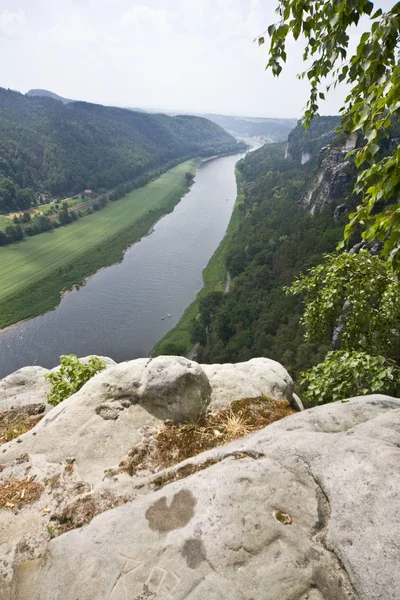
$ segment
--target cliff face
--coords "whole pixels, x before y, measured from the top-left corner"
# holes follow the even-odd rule
[[[357,146],[357,133],[346,136],[342,133],[337,135],[336,130],[339,124],[339,119],[335,117],[320,117],[312,122],[308,130],[304,129],[303,125],[299,124],[290,134],[285,154],[285,158],[296,161],[303,167],[310,168],[310,184],[300,201],[303,206],[313,214],[324,208],[327,204],[334,203],[339,204],[350,190],[354,174],[351,160],[346,159],[347,154]]]
[[[291,400],[293,383],[281,364],[262,358],[235,365],[202,365],[177,357],[160,357],[113,364],[86,383],[80,391],[49,411],[34,428],[3,446],[0,455],[0,599],[84,600],[201,600],[208,598],[287,600],[306,598],[313,600],[398,600],[400,585],[398,554],[400,545],[399,474],[394,465],[399,463],[400,400],[379,395],[356,398],[292,414],[285,400]],[[44,372],[29,368],[0,381],[0,409],[29,408],[26,390],[32,381],[31,402],[45,400],[39,385]],[[266,426],[250,427],[260,415],[276,422]],[[208,406],[207,423],[197,421]],[[178,424],[190,414],[192,424]],[[271,399],[253,397],[267,393]]]
[[[312,178],[309,186],[306,192],[300,202],[313,214],[319,211],[329,203],[342,201],[352,179],[351,170],[351,161],[345,158],[348,152],[347,143],[346,146],[337,147],[327,146],[321,150],[320,158],[318,167]]]

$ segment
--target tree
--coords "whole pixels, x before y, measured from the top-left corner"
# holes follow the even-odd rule
[[[377,239],[383,242],[382,254],[400,268],[400,174],[398,166],[400,159],[400,150],[397,144],[387,156],[380,155],[380,146],[390,127],[400,113],[400,69],[398,47],[400,39],[400,2],[386,12],[374,9],[374,4],[368,0],[337,0],[333,2],[325,0],[280,0],[277,8],[278,22],[269,26],[267,31],[270,41],[268,67],[278,77],[286,60],[286,42],[290,33],[297,40],[302,36],[306,43],[302,59],[312,62],[299,77],[307,77],[310,83],[310,95],[304,116],[306,128],[318,110],[320,101],[325,99],[325,85],[328,79],[327,90],[343,82],[351,87],[350,91],[341,110],[343,131],[362,133],[362,146],[355,151],[355,164],[360,170],[355,190],[357,194],[362,194],[362,202],[351,216],[345,231],[346,240],[359,225],[363,231],[363,238],[368,241]],[[368,28],[361,36],[355,52],[351,54],[349,50],[349,30],[351,26],[359,24],[361,18],[368,21]],[[265,34],[257,38],[260,45],[265,44]]]
[[[348,350],[364,351],[395,358],[399,353],[400,294],[398,277],[390,262],[382,260],[379,256],[373,256],[365,249],[358,254],[345,252],[339,255],[326,255],[324,262],[312,269],[308,275],[302,275],[287,290],[288,294],[305,294],[305,309],[302,321],[306,331],[305,340],[322,339],[327,330],[332,334],[335,327],[339,330],[338,334],[340,338],[338,347]]]

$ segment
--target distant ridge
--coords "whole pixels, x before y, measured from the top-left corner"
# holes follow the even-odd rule
[[[12,212],[20,209],[29,208],[35,193],[49,194],[53,197],[71,196],[85,189],[99,191],[112,189],[132,181],[137,185],[144,185],[155,172],[162,171],[190,157],[203,157],[242,151],[245,147],[218,125],[207,119],[194,116],[168,116],[99,105],[80,101],[68,101],[42,90],[32,90],[26,95],[0,87],[0,212]],[[37,96],[37,91],[45,93]]]
[[[73,102],[74,102],[74,100],[65,98],[54,93],[50,91],[42,89],[30,89],[26,94],[26,96],[42,96],[49,97],[55,100],[61,101],[63,104],[67,104]]]

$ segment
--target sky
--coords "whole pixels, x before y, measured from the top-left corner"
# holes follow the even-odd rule
[[[110,105],[265,117],[300,117],[308,96],[307,82],[296,80],[296,73],[303,71],[302,46],[290,41],[288,48],[288,64],[278,80],[264,68],[267,61],[267,45],[260,47],[252,40],[275,21],[276,0],[0,0],[0,86],[24,92],[32,88],[45,88],[65,97]],[[330,95],[321,109],[321,114],[336,114],[347,91],[341,88]]]

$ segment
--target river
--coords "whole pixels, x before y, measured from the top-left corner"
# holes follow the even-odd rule
[[[100,270],[88,280],[85,286],[64,296],[57,309],[7,328],[0,332],[0,378],[26,365],[39,365],[50,368],[58,364],[60,354],[74,353],[82,356],[93,354],[109,356],[118,362],[148,355],[153,347],[179,320],[187,306],[192,302],[203,285],[202,271],[217,248],[227,228],[236,198],[235,164],[244,154],[214,159],[203,163],[198,170],[192,188],[171,213],[165,216],[155,225],[152,233],[128,249],[122,262]]]

